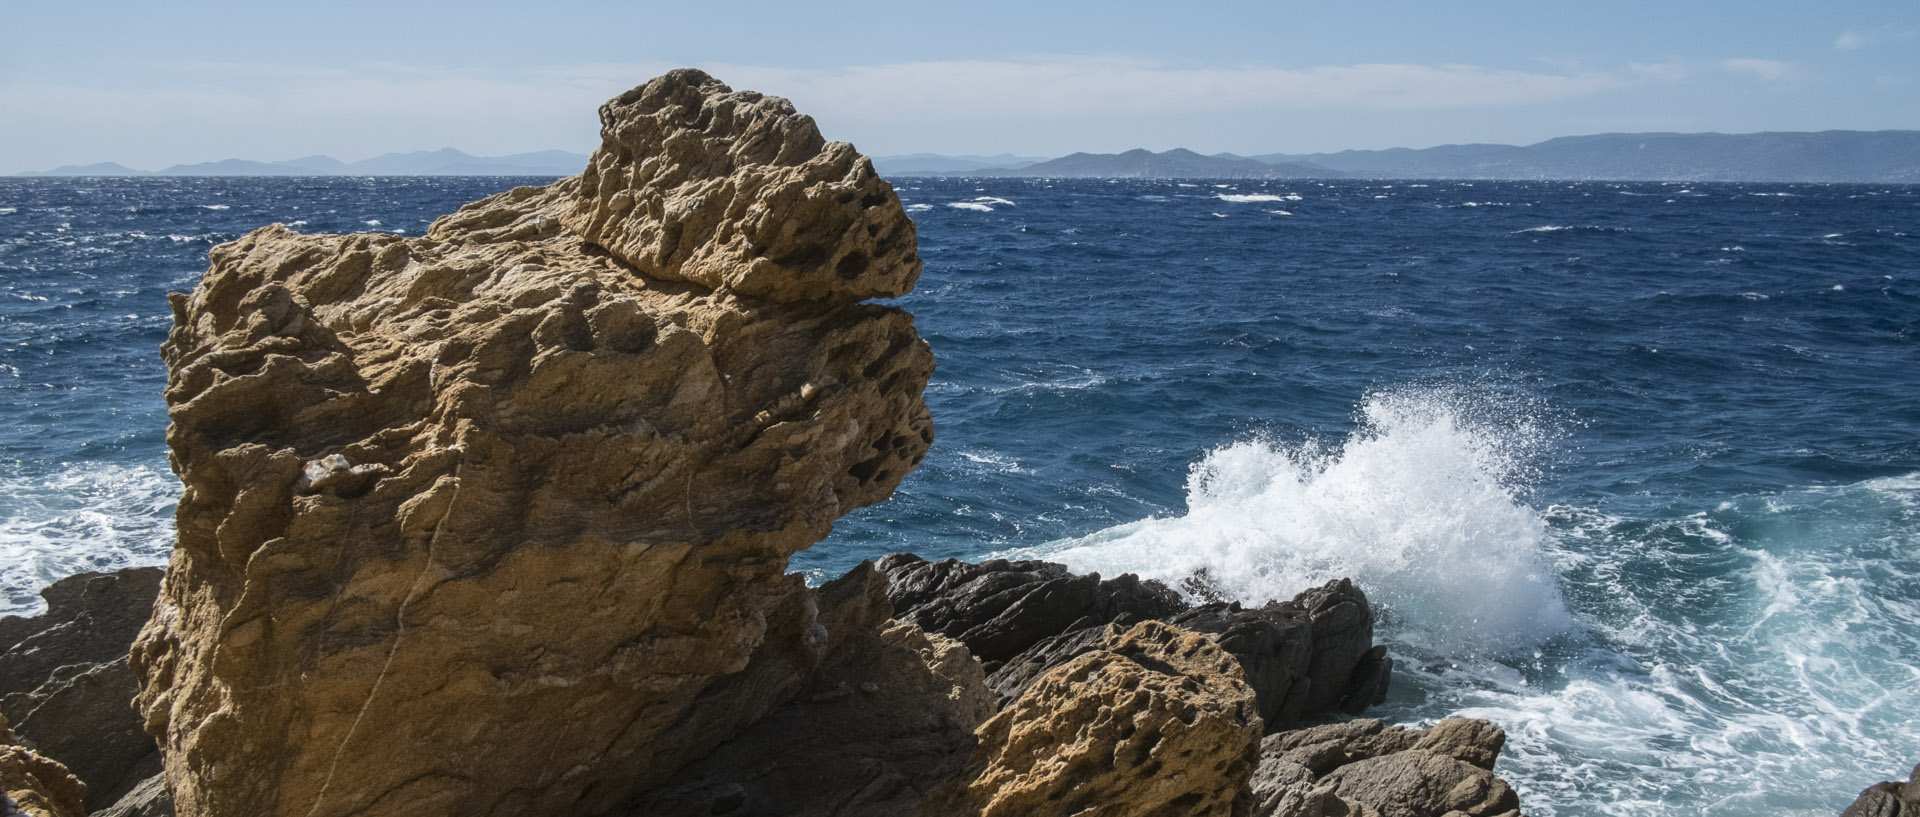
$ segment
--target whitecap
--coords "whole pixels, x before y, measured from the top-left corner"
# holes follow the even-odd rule
[[[1276,202],[1287,201],[1285,197],[1272,194],[1229,194],[1223,193],[1215,195],[1217,199],[1232,203],[1247,203]]]
[[[908,212],[919,212],[928,211],[934,209],[932,205],[922,203],[910,204],[904,209]]]
[[[0,215],[12,215],[18,212],[18,207],[0,207]]]
[[[1290,216],[1294,215],[1291,211],[1280,209],[1268,211],[1269,213],[1282,216]]]
[[[369,227],[378,227],[383,223],[377,219],[372,219],[362,222]]]
[[[216,204],[206,205],[198,205],[206,210],[219,211],[229,210],[231,206],[226,204]]]
[[[994,208],[987,204],[974,201],[960,201],[956,202],[950,202],[947,206],[951,208],[976,211],[981,212],[993,212]]]

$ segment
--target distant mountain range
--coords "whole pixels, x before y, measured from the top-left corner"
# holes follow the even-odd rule
[[[888,177],[935,176],[1155,178],[1418,178],[1447,179],[1920,183],[1920,131],[1825,131],[1740,134],[1697,133],[1606,134],[1557,138],[1526,146],[1487,144],[1444,145],[1425,149],[1351,150],[1334,153],[1205,156],[1182,148],[1155,154],[1142,148],[1116,154],[1077,153],[1053,159],[1004,154],[997,156],[921,154],[875,157],[875,168]],[[587,156],[556,150],[497,157],[478,157],[448,149],[390,154],[348,164],[323,155],[278,162],[237,160],[174,166],[155,173],[104,163],[19,174],[42,176],[195,176],[571,175],[585,168]]]
[[[441,176],[487,175],[524,176],[563,176],[577,174],[587,165],[587,155],[554,150],[495,157],[476,157],[451,148],[438,150],[388,154],[352,163],[345,163],[328,156],[319,155],[284,161],[268,162],[234,159],[204,163],[176,165],[156,172],[136,170],[111,162],[77,166],[63,166],[49,171],[21,173],[25,176],[405,176],[414,175]]]

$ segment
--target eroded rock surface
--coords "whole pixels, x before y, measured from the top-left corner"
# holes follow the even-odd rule
[[[1407,729],[1368,718],[1272,734],[1262,740],[1260,760],[1245,799],[1248,817],[1341,817],[1347,815],[1390,817],[1421,817],[1518,815],[1518,795],[1491,771],[1505,741],[1505,733],[1485,720],[1447,719],[1428,729]]]
[[[928,814],[1010,817],[1017,815],[1160,815],[1227,815],[1253,771],[1261,728],[1253,694],[1237,661],[1204,636],[1150,620],[1123,631],[1111,625],[1092,650],[1048,671],[978,730],[980,745],[956,789],[931,798]]]
[[[424,237],[305,235],[274,225],[217,248],[196,292],[173,298],[174,326],[164,347],[173,465],[185,484],[165,590],[132,654],[146,730],[161,741],[178,812],[189,815],[599,814],[657,785],[802,689],[832,647],[812,592],[784,573],[787,557],[821,538],[840,514],[886,497],[932,441],[922,392],[933,362],[906,312],[855,301],[906,290],[919,272],[910,225],[891,191],[847,145],[827,142],[783,101],[730,90],[700,72],[673,71],[603,107],[602,141],[587,175],[489,197],[436,222]]]
[[[85,817],[86,786],[63,765],[18,744],[4,713],[0,713],[0,817]]]
[[[106,573],[92,572],[66,577],[41,592],[49,608],[40,616],[0,618],[0,708],[9,713],[20,742],[63,764],[88,785],[88,809],[103,809],[160,769],[160,757],[154,740],[143,731],[141,720],[131,707],[138,687],[127,663],[128,648],[152,611],[162,575],[160,568],[144,567]]]

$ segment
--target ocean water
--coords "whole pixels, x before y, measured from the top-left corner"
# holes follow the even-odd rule
[[[1920,709],[1920,186],[1357,181],[1208,182],[907,179],[899,192],[919,226],[926,273],[906,299],[940,366],[927,393],[939,434],[933,452],[890,501],[855,513],[794,565],[820,579],[890,550],[935,557],[1043,556],[1083,569],[1177,580],[1202,567],[1232,596],[1261,602],[1340,575],[1356,578],[1376,603],[1398,674],[1381,717],[1426,722],[1457,713],[1494,719],[1510,732],[1500,769],[1533,815],[1833,815],[1869,782],[1904,775],[1920,757],[1911,713]],[[177,487],[167,467],[158,347],[169,323],[163,292],[192,288],[212,245],[274,220],[310,231],[421,231],[435,216],[522,179],[0,179],[0,615],[37,609],[37,589],[73,571],[164,561]]]

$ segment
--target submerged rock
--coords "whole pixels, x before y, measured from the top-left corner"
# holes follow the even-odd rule
[[[730,89],[698,71],[672,71],[602,108],[602,143],[584,176],[495,195],[437,221],[424,237],[301,235],[276,224],[216,248],[199,288],[172,298],[175,322],[165,345],[172,461],[185,486],[165,589],[132,654],[145,729],[161,741],[177,809],[187,815],[599,814],[657,785],[801,690],[832,647],[813,593],[784,572],[787,556],[819,540],[842,513],[884,498],[925,453],[933,432],[921,395],[933,362],[905,311],[856,301],[908,290],[919,270],[911,226],[892,191],[848,145],[827,142],[783,100]]]

